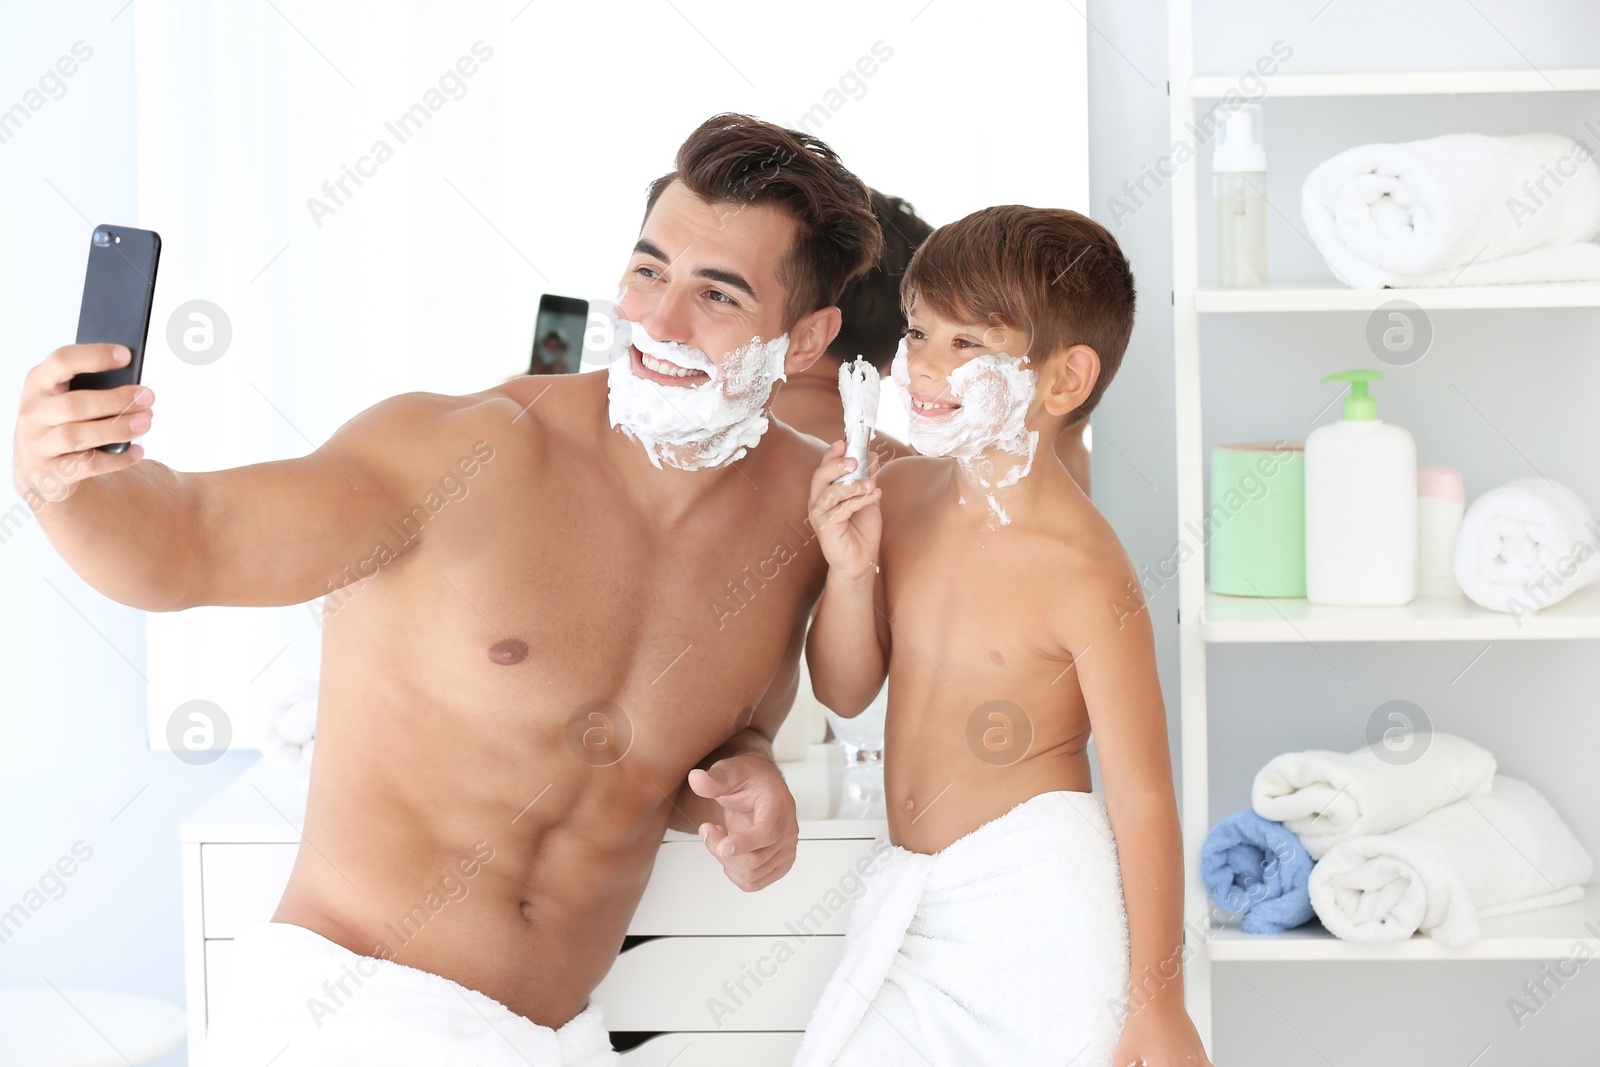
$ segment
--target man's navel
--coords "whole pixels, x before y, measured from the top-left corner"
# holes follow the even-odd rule
[[[488,649],[488,658],[493,662],[500,665],[513,665],[523,660],[528,652],[528,646],[526,642],[515,638],[509,638],[497,642]]]

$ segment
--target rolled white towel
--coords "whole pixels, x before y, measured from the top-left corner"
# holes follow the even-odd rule
[[[1479,495],[1465,512],[1455,547],[1454,573],[1465,594],[1480,606],[1520,617],[1562,600],[1600,577],[1600,530],[1583,500],[1569,488],[1541,477],[1524,477]]]
[[[1536,134],[1496,137],[1474,134],[1453,134],[1407,143],[1362,145],[1338,154],[1311,171],[1302,190],[1302,209],[1310,236],[1336,276],[1355,289],[1600,280],[1600,246],[1589,242],[1600,228],[1600,169],[1588,147],[1562,134]]]
[[[1487,794],[1496,771],[1496,759],[1487,750],[1457,735],[1433,732],[1411,734],[1411,744],[1428,746],[1412,762],[1392,763],[1381,758],[1370,746],[1348,753],[1318,750],[1287,753],[1272,759],[1257,773],[1252,786],[1252,807],[1259,816],[1282,823],[1297,835],[1315,861],[1339,843],[1352,838],[1395,830],[1461,798]]]
[[[274,689],[265,700],[266,720],[262,740],[262,750],[264,759],[304,780],[308,778],[314,747],[319,679],[317,674],[307,671],[296,671]]]
[[[1329,931],[1344,939],[1375,943],[1403,940],[1420,931],[1450,945],[1465,945],[1480,936],[1479,919],[1581,900],[1593,872],[1593,860],[1545,798],[1528,783],[1497,774],[1488,795],[1459,800],[1393,832],[1347,840],[1329,851],[1314,867],[1308,882],[1313,908]]]

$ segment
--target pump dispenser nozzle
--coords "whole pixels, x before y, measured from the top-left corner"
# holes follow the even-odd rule
[[[1350,383],[1350,394],[1344,399],[1342,416],[1345,421],[1371,421],[1377,419],[1377,407],[1375,399],[1368,394],[1368,382],[1382,379],[1382,372],[1368,369],[1358,369],[1334,373],[1322,378],[1321,382],[1342,381]]]

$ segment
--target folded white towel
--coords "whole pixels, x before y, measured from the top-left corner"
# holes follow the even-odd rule
[[[297,670],[270,692],[265,701],[265,724],[262,737],[262,751],[265,759],[302,780],[307,780],[314,747],[319,679],[315,671]]]
[[[1449,945],[1465,945],[1480,936],[1479,919],[1581,900],[1593,872],[1592,859],[1544,797],[1526,782],[1497,774],[1489,795],[1462,799],[1393,832],[1346,841],[1329,851],[1313,868],[1309,883],[1313,908],[1327,929],[1343,939],[1375,943],[1403,940],[1420,930]]]
[[[1474,134],[1452,134],[1409,143],[1361,145],[1336,155],[1311,171],[1302,190],[1302,209],[1311,238],[1338,278],[1356,289],[1600,280],[1600,245],[1588,243],[1600,228],[1600,169],[1587,147],[1561,134],[1537,134],[1497,137]]]
[[[1358,836],[1387,833],[1466,796],[1482,796],[1489,791],[1496,769],[1496,759],[1487,750],[1457,735],[1421,731],[1409,734],[1409,744],[1421,747],[1422,755],[1406,762],[1389,762],[1369,746],[1349,753],[1318,750],[1287,753],[1271,760],[1257,773],[1252,786],[1252,807],[1261,817],[1280,822],[1298,836],[1313,859],[1319,859],[1338,843]]]
[[[841,964],[824,990],[793,1063],[798,1067],[965,1067],[975,1064],[1039,1067],[1070,1062],[1084,1066],[1109,1064],[1128,1008],[1129,942],[1118,855],[1102,796],[1089,792],[1053,791],[1037,795],[931,856],[894,846],[868,879],[862,898],[852,908]]]
[[[1600,530],[1583,500],[1569,488],[1541,477],[1524,477],[1479,495],[1465,512],[1456,544],[1453,572],[1466,595],[1481,606],[1519,616],[1560,601],[1600,577]]]

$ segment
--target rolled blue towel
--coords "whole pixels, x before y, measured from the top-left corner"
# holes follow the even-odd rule
[[[1254,934],[1277,934],[1301,925],[1314,916],[1307,882],[1314,862],[1297,836],[1277,821],[1268,820],[1247,809],[1223,819],[1208,833],[1201,850],[1201,875],[1208,892],[1218,906],[1242,916],[1242,930]]]

